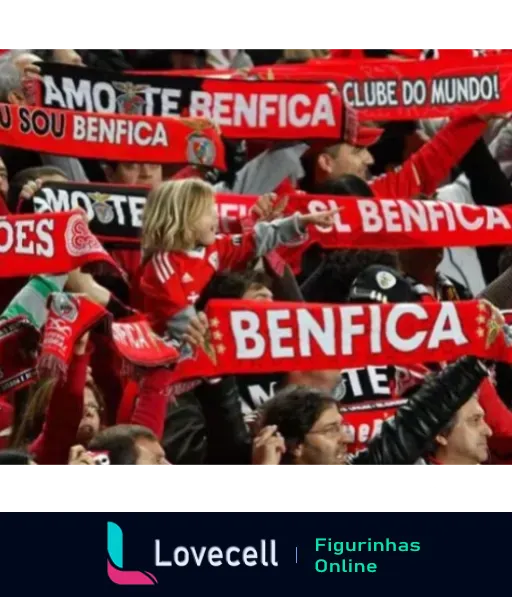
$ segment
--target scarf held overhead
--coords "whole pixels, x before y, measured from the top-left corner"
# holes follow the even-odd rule
[[[340,96],[323,83],[228,80],[203,77],[173,77],[127,74],[43,62],[41,66],[42,78],[39,86],[29,91],[29,103],[50,108],[81,110],[92,113],[115,113],[151,116],[182,116],[212,119],[221,126],[223,136],[232,139],[300,139],[315,138],[340,139],[342,120]]]
[[[48,182],[35,194],[31,201],[20,200],[20,211],[24,212],[28,210],[38,213],[65,212],[79,208],[85,210],[91,231],[108,249],[129,248],[140,250],[140,235],[142,223],[142,216],[149,188],[136,186],[102,184],[98,183]]]
[[[512,362],[512,336],[508,327],[504,328],[488,304],[478,300],[455,302],[367,305],[333,305],[275,302],[270,304],[254,301],[215,300],[210,302],[206,312],[209,320],[211,335],[205,351],[197,351],[195,356],[179,363],[176,373],[180,378],[231,374],[262,373],[277,371],[344,369],[375,365],[407,365],[423,362],[453,361],[465,355]]]
[[[64,273],[78,268],[103,262],[118,273],[119,269],[96,238],[89,230],[82,214],[75,211],[66,213],[7,216],[0,217],[0,277],[20,277],[51,273]]]
[[[0,104],[0,145],[37,152],[82,158],[135,162],[189,164],[213,167],[221,170],[225,169],[224,146],[219,135],[210,121],[190,118],[163,118],[99,113],[77,112],[67,110]]]
[[[254,74],[262,78],[283,81],[330,81],[339,88],[343,101],[360,110],[360,120],[410,120],[443,117],[455,117],[476,114],[504,113],[512,110],[512,58],[510,53],[476,58],[460,57],[455,61],[417,60],[327,61],[276,68],[261,67],[254,70]]]

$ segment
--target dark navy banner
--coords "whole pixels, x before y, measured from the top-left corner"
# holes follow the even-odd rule
[[[1,557],[3,595],[29,595],[43,593],[71,596],[105,594],[124,596],[143,595],[193,596],[214,593],[224,596],[275,595],[289,596],[340,595],[344,597],[367,595],[471,595],[509,586],[510,564],[509,546],[512,533],[512,514],[374,514],[333,513],[329,514],[196,514],[2,514]]]

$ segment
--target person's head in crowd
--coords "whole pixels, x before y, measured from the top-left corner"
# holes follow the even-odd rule
[[[379,251],[346,249],[333,251],[327,254],[323,262],[307,280],[301,285],[301,291],[305,299],[309,302],[343,303],[347,301],[352,284],[360,274],[372,266],[382,266],[398,269],[398,257],[396,252],[383,250]]]
[[[23,90],[22,75],[14,63],[10,62],[4,62],[0,64],[0,103],[16,104],[21,105],[25,103],[25,96]]]
[[[61,64],[65,64],[75,66],[85,66],[83,59],[77,51],[73,49],[55,49],[51,50],[38,50],[34,53],[46,62],[53,62]]]
[[[307,387],[301,387],[293,386],[285,389],[277,393],[273,398],[266,402],[262,409],[260,423],[261,427],[275,425],[285,442],[286,450],[281,459],[282,464],[318,464],[330,465],[346,463],[346,450],[348,438],[344,430],[341,417],[336,401],[327,394]]]
[[[0,156],[0,195],[7,201],[9,190],[9,184],[7,167]]]
[[[95,436],[88,446],[89,451],[107,452],[111,465],[165,465],[170,464],[165,457],[164,451],[157,437],[150,429],[137,425],[117,425],[105,429]]]
[[[105,162],[104,169],[105,176],[108,182],[118,184],[151,186],[153,188],[158,186],[162,181],[162,164],[126,162]]]
[[[205,68],[206,66],[206,50],[182,50],[170,50],[167,58],[172,69],[185,70]]]
[[[64,182],[68,181],[66,174],[59,168],[52,166],[37,166],[26,168],[17,172],[10,182],[10,186],[8,196],[8,206],[13,213],[16,210],[18,205],[20,194],[26,184],[40,180],[41,183],[50,182]]]
[[[486,461],[489,455],[488,446],[488,440],[493,433],[485,420],[485,413],[475,396],[463,405],[450,422],[436,437],[431,450],[431,457],[433,461],[441,464],[460,465],[471,465],[480,464]]]
[[[7,449],[5,450],[0,450],[0,465],[34,465],[36,464],[30,455],[22,450]]]
[[[213,277],[204,290],[200,298],[196,304],[196,310],[202,311],[210,299],[237,299],[271,301],[274,297],[270,289],[271,282],[268,276],[265,272],[254,270],[248,270],[241,272],[220,272]]]
[[[277,63],[290,64],[295,64],[307,62],[308,60],[324,58],[328,56],[328,51],[315,49],[311,50],[294,49],[290,50],[284,50],[282,58]]]
[[[13,431],[13,437],[11,445],[18,448],[24,447],[36,439],[42,429],[48,405],[55,387],[53,379],[46,379],[40,381],[32,386],[29,399],[17,429]],[[76,443],[87,446],[89,442],[100,430],[103,425],[105,412],[103,395],[89,375],[84,389],[83,402],[83,414],[77,429]]]
[[[218,225],[218,218],[216,210],[213,186],[197,178],[169,181],[163,183],[149,194],[143,214],[142,239],[142,246],[145,257],[160,251],[184,251],[191,250],[199,246],[208,246],[214,243]]]
[[[368,126],[363,126],[358,122],[356,113],[351,107],[343,105],[343,134],[340,142],[328,145],[323,142],[313,143],[302,159],[305,175],[301,183],[305,190],[315,192],[316,187],[329,180],[336,179],[346,174],[352,174],[364,180],[370,179],[370,167],[375,163],[369,148],[378,141],[384,129]]]

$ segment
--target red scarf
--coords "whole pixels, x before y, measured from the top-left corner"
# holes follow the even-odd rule
[[[190,358],[179,362],[176,373],[177,379],[230,374],[256,373],[260,374],[281,371],[354,368],[370,365],[406,365],[422,362],[453,361],[466,354],[484,358],[512,362],[512,353],[498,323],[485,303],[475,300],[471,301],[416,304],[350,305],[331,305],[275,302],[270,304],[254,301],[215,300],[210,302],[206,312],[210,323],[211,337],[207,352],[198,351]]]
[[[0,278],[10,278],[14,275],[21,277],[49,273],[62,273],[99,262],[103,262],[118,273],[119,269],[97,239],[90,233],[82,213],[74,211],[52,214],[4,216],[0,218]]]
[[[0,104],[0,145],[31,151],[82,158],[102,159],[112,161],[193,164],[225,169],[224,147],[221,138],[211,123],[202,119],[163,118],[97,113],[76,112],[68,110],[29,107],[10,104]]]
[[[24,316],[19,316],[12,319],[0,321],[0,364],[1,368],[0,387],[0,394],[19,389],[30,384],[37,378],[36,355],[40,334],[38,330]]]

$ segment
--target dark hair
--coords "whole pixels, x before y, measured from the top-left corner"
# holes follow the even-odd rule
[[[301,287],[301,291],[306,301],[311,302],[322,302],[341,303],[346,302],[351,286],[358,275],[371,265],[387,266],[398,269],[398,256],[396,252],[389,250],[378,251],[374,250],[357,250],[347,249],[333,251],[327,254],[323,262],[317,269],[304,283]]]
[[[152,441],[158,442],[156,435],[149,429],[142,426],[125,424],[109,427],[101,431],[90,442],[88,448],[92,451],[107,451],[109,454],[110,463],[114,465],[131,465],[136,464],[138,453],[135,443],[138,439],[146,439]]]
[[[66,179],[68,178],[64,171],[57,167],[51,166],[35,166],[18,171],[11,180],[8,195],[8,205],[12,213],[16,213],[20,193],[24,185],[30,181],[49,176],[61,176]]]
[[[337,402],[327,394],[308,387],[292,386],[280,391],[272,398],[264,404],[261,413],[261,422],[263,426],[277,425],[279,433],[283,436],[287,449],[282,460],[282,464],[290,464],[293,460],[292,452],[296,447],[304,442],[305,437],[325,410],[333,406],[337,406]]]
[[[373,197],[374,194],[370,186],[364,180],[357,176],[350,174],[346,174],[336,179],[328,180],[319,184],[314,186],[314,193],[317,194],[367,197]]]
[[[11,449],[7,449],[5,450],[0,450],[0,465],[27,465],[31,463],[32,459],[30,455],[24,451]]]
[[[499,254],[498,265],[498,270],[500,275],[505,272],[508,268],[512,266],[512,247],[507,247]]]
[[[222,272],[214,276],[203,291],[201,296],[195,306],[198,311],[203,310],[209,300],[216,298],[223,299],[234,298],[232,299],[241,298],[246,291],[253,285],[262,286],[270,288],[271,282],[267,274],[264,272],[252,270],[248,270],[243,272]]]

